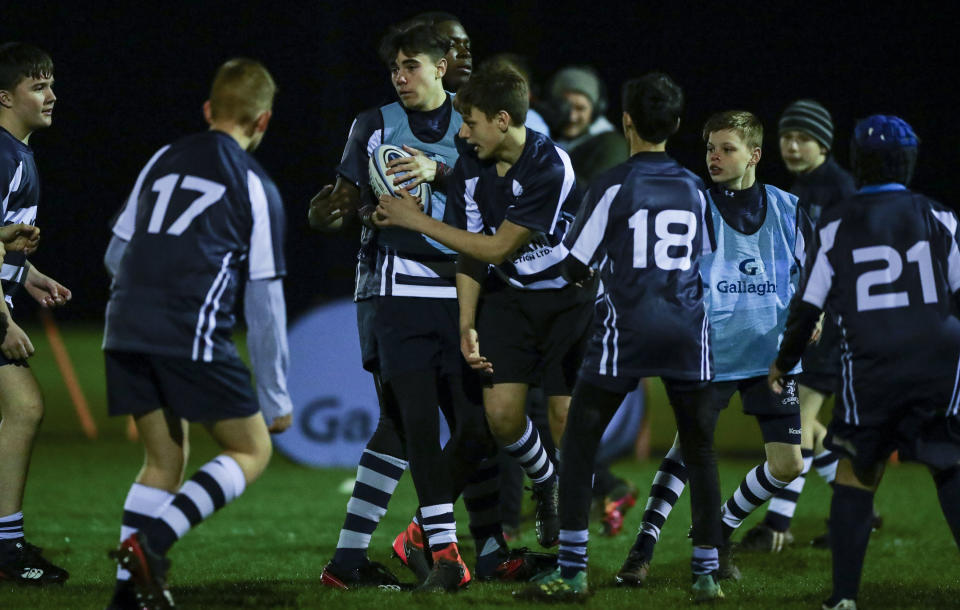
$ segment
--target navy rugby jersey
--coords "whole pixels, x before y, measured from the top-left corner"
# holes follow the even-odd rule
[[[700,257],[711,249],[705,227],[706,202],[703,181],[663,152],[646,152],[633,155],[628,161],[600,175],[591,185],[565,241],[571,257],[587,266],[598,265],[604,294],[597,304],[592,342],[604,342],[604,354],[611,358],[601,360],[601,374],[666,377],[705,380],[712,378],[708,320],[706,316],[700,272]],[[621,351],[631,353],[631,357],[620,361],[616,369],[605,370]]]
[[[824,211],[816,231],[811,269],[791,307],[790,316],[777,363],[780,369],[798,360],[819,312],[829,305],[841,330],[841,374],[840,403],[834,413],[854,425],[876,425],[883,421],[883,406],[891,402],[937,407],[958,415],[960,367],[960,321],[956,316],[952,299],[960,288],[960,253],[956,243],[957,219],[953,212],[924,196],[893,184],[868,187],[835,207]]]
[[[18,223],[35,224],[40,193],[40,180],[31,148],[0,127],[0,201],[2,201],[2,224],[6,225]],[[3,292],[9,302],[24,279],[27,256],[22,252],[7,252],[0,273]]]
[[[797,196],[801,207],[808,215],[815,226],[824,210],[829,209],[853,194],[856,190],[855,182],[852,176],[835,162],[834,157],[828,157],[823,164],[807,173],[796,175],[789,192]]]
[[[455,256],[451,250],[427,237],[404,229],[395,228],[374,230],[364,226],[361,233],[361,245],[356,273],[354,298],[358,301],[380,295],[421,296],[455,298]],[[461,116],[453,109],[452,94],[448,94],[444,103],[435,110],[425,112],[408,110],[397,102],[364,111],[357,116],[351,127],[337,174],[360,189],[360,205],[376,205],[369,183],[368,159],[381,144],[407,145],[422,151],[433,159],[451,168],[457,160],[453,140],[462,122]],[[446,195],[434,188],[432,209],[438,219],[442,218]],[[386,249],[392,245],[407,254],[398,258]]]
[[[527,129],[525,145],[519,158],[503,177],[498,176],[495,161],[480,161],[471,145],[458,137],[457,144],[460,156],[448,186],[447,223],[474,233],[494,234],[505,220],[533,231],[532,239],[495,268],[497,274],[512,287],[532,290],[562,288],[568,284],[561,272],[561,264],[567,253],[562,241],[576,211],[575,174],[568,154],[553,143],[547,136]]]
[[[112,228],[116,236],[129,242],[111,287],[111,296],[107,307],[104,348],[181,357],[206,362],[231,359],[237,356],[231,336],[235,321],[236,298],[243,282],[283,277],[286,272],[283,248],[286,219],[279,191],[264,170],[231,136],[217,130],[188,136],[159,150],[140,172],[130,196]]]

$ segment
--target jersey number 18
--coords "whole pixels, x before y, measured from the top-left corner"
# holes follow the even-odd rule
[[[690,268],[693,249],[693,241],[696,234],[697,222],[695,214],[687,210],[664,209],[654,213],[654,232],[658,239],[653,243],[653,258],[657,267],[664,270],[686,270]],[[633,231],[633,268],[648,268],[648,220],[650,209],[640,209],[629,218],[629,226]],[[681,225],[685,230],[681,233],[673,233],[669,231],[670,225]],[[670,247],[682,248],[682,256],[670,256]]]

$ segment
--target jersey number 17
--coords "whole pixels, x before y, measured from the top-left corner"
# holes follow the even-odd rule
[[[182,234],[197,217],[209,207],[221,199],[226,190],[225,185],[191,175],[185,175],[180,182],[180,174],[169,174],[156,180],[152,186],[152,191],[158,193],[158,197],[150,217],[147,232],[156,234],[160,232],[168,207],[179,182],[179,189],[200,193],[166,230],[167,234],[178,236]]]

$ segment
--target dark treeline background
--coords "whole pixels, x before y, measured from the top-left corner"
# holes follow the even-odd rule
[[[31,140],[44,184],[38,222],[43,230],[42,248],[32,259],[39,268],[72,288],[74,303],[57,315],[64,320],[100,320],[109,286],[101,261],[109,236],[109,221],[126,197],[141,166],[159,146],[204,127],[201,111],[213,72],[225,59],[242,54],[262,60],[273,73],[280,89],[270,130],[257,155],[283,192],[288,213],[288,306],[293,317],[320,301],[351,294],[357,229],[334,235],[312,233],[306,225],[307,201],[321,187],[332,180],[352,118],[362,109],[394,100],[387,72],[374,51],[388,24],[424,10],[446,10],[459,15],[473,41],[475,66],[494,53],[509,51],[528,56],[541,86],[558,69],[572,63],[594,65],[611,91],[608,117],[619,124],[619,88],[625,79],[654,69],[669,72],[684,88],[689,100],[683,126],[668,148],[676,158],[702,175],[704,162],[699,127],[713,111],[742,107],[760,114],[767,128],[760,180],[785,187],[791,182],[779,159],[776,121],[783,108],[797,97],[815,97],[832,111],[836,125],[836,157],[846,165],[849,137],[856,119],[877,112],[900,114],[912,124],[923,141],[914,187],[955,208],[958,153],[957,113],[954,92],[959,52],[948,4],[770,2],[759,4],[656,2],[447,2],[208,1],[204,2],[0,2],[0,41],[25,40],[49,50],[56,64],[54,128],[36,133]],[[21,300],[21,312],[33,306]]]

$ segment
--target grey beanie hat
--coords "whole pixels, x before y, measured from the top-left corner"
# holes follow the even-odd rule
[[[595,105],[600,97],[600,83],[596,74],[587,69],[575,67],[568,67],[557,72],[551,83],[550,94],[551,98],[561,98],[566,91],[577,91],[584,95]]]
[[[828,150],[832,148],[834,125],[829,111],[822,104],[810,99],[801,99],[790,104],[784,111],[779,121],[778,130],[781,134],[786,131],[797,130],[808,134]]]

